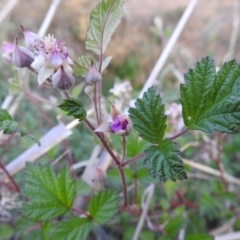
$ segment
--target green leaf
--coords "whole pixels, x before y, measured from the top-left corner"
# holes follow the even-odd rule
[[[108,66],[112,59],[112,56],[108,56],[110,57],[107,57],[103,60],[102,65],[101,72],[103,72]],[[99,61],[96,65],[97,69],[99,69]]]
[[[216,131],[226,133],[239,133],[240,117],[240,100],[239,96],[240,88],[240,65],[234,60],[225,63],[217,74],[214,60],[208,56],[204,58],[199,62],[197,62],[194,69],[190,69],[185,75],[185,80],[186,84],[181,85],[180,89],[181,93],[181,101],[183,108],[183,116],[185,125],[192,130],[200,130],[209,133]]]
[[[90,50],[99,55],[104,53],[111,38],[111,37],[119,23],[124,13],[124,0],[102,0],[93,10],[90,15],[90,26],[87,32],[86,49]]]
[[[160,181],[165,181],[169,178],[174,181],[176,181],[176,179],[182,180],[187,178],[186,172],[184,170],[183,163],[179,156],[179,151],[176,147],[176,143],[175,143],[169,139],[166,139],[161,142],[160,146],[151,146],[145,150],[146,156],[144,162],[153,178],[159,177]]]
[[[62,110],[67,112],[67,115],[72,116],[82,121],[86,118],[87,114],[82,102],[82,101],[76,98],[72,98],[68,99],[65,99],[63,103],[58,106]]]
[[[74,70],[74,73],[78,76],[85,77],[87,74],[91,65],[91,59],[85,56],[81,56],[83,57],[79,57],[76,61],[76,66]]]
[[[165,230],[169,236],[174,237],[178,234],[182,227],[184,227],[185,223],[185,219],[182,217],[177,217],[173,219],[169,221],[170,222],[166,225]]]
[[[160,95],[156,93],[156,89],[154,87],[150,87],[144,94],[142,99],[137,99],[135,104],[136,108],[129,108],[129,115],[133,123],[134,128],[139,132],[139,136],[148,141],[152,143],[156,144],[160,143],[163,138],[166,126],[166,115],[164,115],[164,105],[161,104],[161,100]]]
[[[111,190],[107,190],[99,193],[91,199],[89,206],[89,212],[93,219],[100,224],[103,224],[110,220],[117,211],[118,209],[117,204],[117,200],[118,198],[115,192]]]
[[[209,235],[205,233],[198,233],[196,234],[191,234],[187,236],[185,240],[204,240],[202,239],[207,240],[214,240],[214,237]]]
[[[92,221],[87,218],[82,218],[74,217],[76,218],[71,218],[71,219],[65,222],[60,223],[54,236],[54,239],[65,240],[81,239],[82,240],[86,239],[86,238],[91,230],[92,226]]]
[[[6,134],[13,134],[18,132],[21,136],[21,137],[26,136],[27,136],[40,145],[39,141],[37,140],[32,136],[31,136],[25,128],[13,120],[9,113],[8,114],[7,110],[3,109],[0,108],[0,131],[3,130],[3,133]]]
[[[26,186],[23,192],[26,197],[31,200],[25,203],[22,210],[24,215],[31,219],[43,221],[52,219],[55,217],[65,214],[72,206],[73,201],[75,194],[75,182],[71,178],[69,170],[65,167],[60,170],[57,176],[54,172],[52,166],[43,166],[27,163],[27,175]]]
[[[14,233],[14,229],[10,226],[4,223],[1,223],[0,226],[0,240],[7,240],[12,238],[10,237],[12,237]]]

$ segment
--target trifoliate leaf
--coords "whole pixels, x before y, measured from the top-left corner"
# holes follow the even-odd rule
[[[90,67],[91,67],[91,59],[85,56],[81,56],[83,57],[79,57],[76,61],[76,66],[74,70],[74,73],[78,76],[84,77],[86,76],[88,72]]]
[[[137,99],[135,104],[136,108],[129,108],[129,115],[132,121],[134,128],[139,132],[139,136],[148,141],[152,143],[156,144],[160,143],[164,135],[165,130],[166,126],[166,115],[164,115],[164,105],[161,104],[161,100],[160,95],[156,93],[156,89],[154,87],[150,87],[144,94],[142,99]]]
[[[0,109],[0,131],[3,130],[3,133],[6,134],[11,134],[16,133],[18,132],[23,138],[23,136],[27,136],[39,144],[41,144],[32,136],[31,136],[25,128],[13,120],[9,113],[4,109]]]
[[[91,220],[90,220],[87,218],[82,218],[74,217],[76,218],[71,218],[71,219],[58,225],[57,231],[56,232],[54,236],[54,239],[63,240],[69,240],[78,239],[85,240],[91,230],[92,224]]]
[[[87,114],[82,102],[82,101],[76,98],[72,98],[68,99],[65,99],[63,103],[58,106],[62,110],[67,112],[67,115],[72,116],[82,121],[86,118]]]
[[[24,215],[31,219],[45,221],[64,214],[70,209],[71,209],[74,196],[75,196],[75,182],[71,178],[70,171],[65,167],[60,170],[57,176],[50,165],[45,167],[38,165],[27,163],[27,175],[26,186],[24,190],[24,194],[29,200],[23,207],[22,211]]]
[[[217,74],[214,60],[209,57],[205,57],[199,62],[197,62],[194,69],[190,69],[185,75],[185,84],[181,85],[180,89],[181,93],[181,101],[183,108],[183,116],[185,125],[192,130],[199,130],[210,133],[215,130],[215,131],[227,133],[239,133],[240,117],[240,100],[239,96],[240,92],[240,65],[234,60],[225,63]]]
[[[110,220],[117,211],[118,209],[117,204],[117,200],[118,198],[115,192],[111,190],[107,190],[99,193],[91,199],[89,206],[89,212],[91,216],[92,216],[94,221],[98,222],[99,224],[103,224]]]
[[[186,173],[184,169],[183,163],[179,156],[179,151],[176,147],[176,143],[172,142],[170,139],[166,139],[161,142],[160,146],[151,146],[145,150],[146,156],[144,160],[144,162],[153,178],[160,177],[158,178],[162,181],[166,181],[168,178],[174,181],[176,181],[176,179],[182,180],[183,179],[187,179],[187,177]]]
[[[90,50],[99,55],[103,54],[105,51],[113,33],[118,25],[124,13],[124,0],[102,0],[93,10],[90,15],[90,26],[87,32],[86,49]]]

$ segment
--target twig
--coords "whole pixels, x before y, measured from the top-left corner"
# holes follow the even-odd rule
[[[122,161],[121,162],[123,163],[125,159],[126,144],[126,136],[122,136]]]
[[[143,157],[146,155],[144,152],[140,153],[139,155],[135,156],[132,158],[131,158],[120,165],[122,165],[122,167],[123,167],[127,165],[132,162],[134,162]]]
[[[173,140],[179,137],[180,136],[181,136],[187,132],[188,132],[188,129],[186,128],[184,128],[181,132],[169,138],[169,139]]]
[[[11,134],[6,137],[8,138],[6,138],[2,141],[0,142],[0,146],[2,146],[8,142],[9,140],[10,142],[10,140],[14,135],[14,133]]]
[[[80,209],[75,208],[71,208],[72,211],[76,212],[81,215],[85,215],[87,218],[92,219],[92,217],[86,212]]]
[[[217,136],[217,155],[215,159],[214,159],[217,164],[220,174],[220,177],[225,191],[229,190],[228,189],[228,185],[225,178],[224,173],[224,171],[223,166],[221,161],[222,145],[222,140],[225,135],[221,133],[217,133],[216,138]]]
[[[9,173],[6,169],[4,165],[3,165],[1,161],[0,162],[0,167],[5,173],[8,177],[10,181],[11,181],[13,185],[15,190],[16,190],[16,192],[20,193],[20,189],[18,185],[15,181],[14,179]]]

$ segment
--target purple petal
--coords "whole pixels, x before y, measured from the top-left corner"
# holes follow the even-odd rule
[[[62,64],[63,60],[60,55],[57,51],[54,51],[52,54],[51,60],[52,64],[56,66],[60,66]]]

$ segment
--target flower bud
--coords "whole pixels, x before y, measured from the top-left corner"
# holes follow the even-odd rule
[[[25,45],[28,49],[32,50],[36,48],[39,44],[40,43],[44,41],[38,36],[38,35],[34,33],[29,31],[22,26],[21,27],[24,35],[25,41]]]
[[[113,120],[114,120],[117,115],[121,115],[121,112],[114,106],[116,105],[113,105],[110,101],[111,107],[111,109],[110,113]]]
[[[91,84],[94,84],[102,80],[102,76],[101,75],[97,70],[94,65],[93,62],[92,62],[88,72],[86,76],[86,81]]]
[[[67,64],[65,67],[61,66],[53,75],[52,78],[52,82],[53,86],[61,90],[66,90],[71,88],[75,81],[75,80],[71,73],[72,69]]]
[[[15,66],[21,68],[26,67],[31,65],[34,60],[35,57],[33,53],[27,49],[19,46],[18,45],[17,37],[16,37],[14,42],[13,53],[12,61]]]

